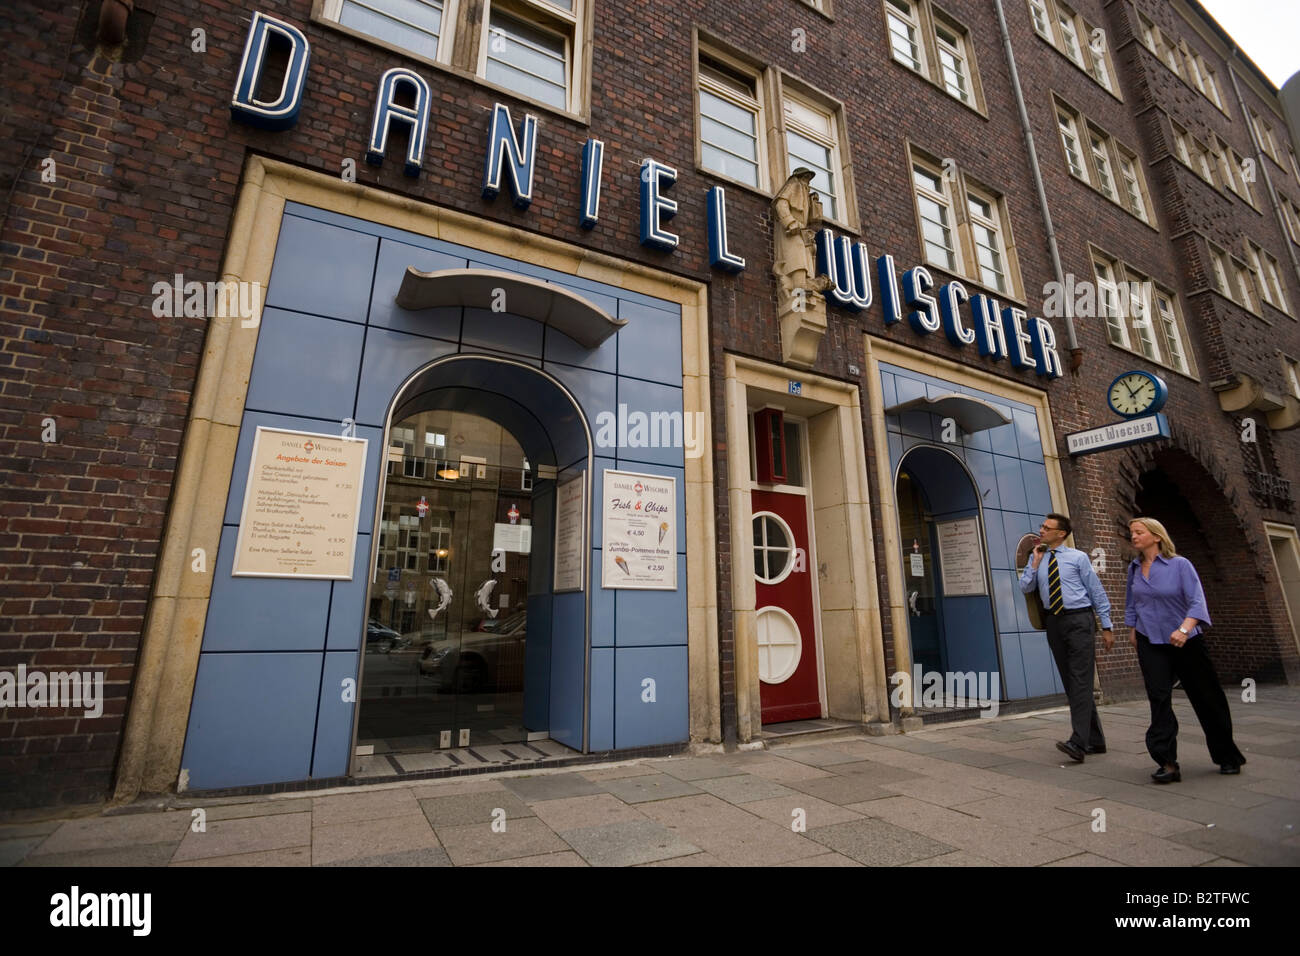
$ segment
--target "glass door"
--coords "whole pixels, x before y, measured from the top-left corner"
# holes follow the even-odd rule
[[[508,447],[503,455],[469,453],[491,450],[493,442],[471,442],[459,456],[425,456],[397,451],[408,432],[422,428],[394,428],[376,562],[370,590],[365,659],[359,696],[358,746],[373,745],[375,754],[415,752],[526,740],[523,724],[524,660],[532,523],[531,472],[521,454]],[[512,446],[514,440],[489,421],[461,415],[455,425],[464,433],[496,430]],[[519,462],[517,467],[490,461],[500,457]]]

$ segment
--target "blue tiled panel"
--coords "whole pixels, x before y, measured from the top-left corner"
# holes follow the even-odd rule
[[[525,728],[531,731],[541,731],[549,729],[550,711],[552,629],[552,598],[549,594],[529,596],[527,615],[527,638],[525,644],[525,689],[523,709],[523,719]]]
[[[452,246],[451,249],[462,248],[468,259],[468,267],[472,269],[482,269],[515,273],[538,279],[546,280],[560,275],[550,270],[533,264],[463,247]]]
[[[568,336],[553,328],[547,328],[545,332],[544,347],[544,358],[547,363],[556,362],[611,373],[616,372],[618,350],[622,333],[607,338],[595,351],[588,351]]]
[[[1012,412],[1014,422],[1017,432],[1017,438],[1020,457],[1028,461],[1043,462],[1043,454],[1036,415],[1021,408],[1013,407]]]
[[[1019,634],[1004,632],[1000,639],[1002,662],[1002,678],[1006,696],[1010,699],[1020,699],[1027,696],[1021,650],[1021,638]]]
[[[572,748],[582,750],[582,743],[585,657],[586,651],[584,596],[580,591],[555,595],[553,602],[553,616],[550,694],[550,734],[552,738]]]
[[[310,772],[322,662],[321,653],[268,654],[264,653],[211,654],[201,654],[181,768],[189,770],[189,789],[200,790],[307,779]]]
[[[1054,680],[1055,665],[1047,643],[1045,632],[1035,632],[1021,635],[1021,648],[1024,665],[1027,697],[1042,696],[1061,692],[1059,684]]]
[[[357,322],[365,322],[375,260],[376,238],[359,232],[287,215],[282,220],[270,282],[265,305]]]
[[[949,670],[962,672],[973,671],[987,673],[997,670],[996,638],[993,617],[987,598],[983,596],[961,596],[943,598],[945,642],[947,649],[947,666]]]
[[[245,412],[240,429],[230,489],[223,521],[228,525],[240,522],[253,444],[257,427],[269,427],[320,434],[339,435],[341,431],[341,422],[274,415],[261,412]],[[384,458],[382,451],[382,430],[374,427],[357,427],[355,436],[368,440],[365,476],[358,518],[357,529],[368,533],[373,529],[374,513],[380,469]]]
[[[420,367],[436,359],[455,353],[456,345],[441,340],[429,339],[378,328],[371,328],[366,338],[361,371],[360,390],[356,398],[355,418],[358,423],[383,427],[389,405],[401,384]]]
[[[356,391],[360,349],[365,327],[340,321],[267,308],[263,313],[245,408],[288,415],[339,420],[350,417]]]
[[[465,268],[465,258],[384,239],[380,245],[379,258],[370,305],[369,321],[371,325],[390,328],[394,330],[455,341],[459,341],[462,313],[461,307],[443,307],[413,311],[400,308],[395,300],[407,267],[411,265],[424,272]]]
[[[992,510],[985,510],[983,518],[983,524],[990,569],[996,569],[1009,567],[1014,557],[1006,543],[1003,523],[1000,511]]]
[[[628,323],[618,334],[619,343],[618,368],[620,374],[672,385],[680,385],[682,378],[682,336],[680,312],[654,309],[623,301],[620,305],[620,318],[626,319]]]
[[[1004,632],[1020,630],[1016,624],[1018,620],[1015,602],[1023,602],[1014,575],[1009,571],[1000,571],[993,574],[993,595],[995,603],[997,619]]]
[[[993,455],[998,487],[998,495],[1003,509],[1026,513],[1028,510],[1019,460],[998,455]]]
[[[636,462],[680,466],[684,465],[685,422],[682,416],[683,389],[624,377],[619,377],[617,399],[620,406],[626,406],[628,419],[627,435],[616,434],[616,440],[627,442],[616,450],[620,462]],[[645,420],[643,429],[633,428],[638,422],[632,417],[637,411],[643,414]],[[698,440],[698,429],[691,434]],[[663,416],[655,419],[656,412]]]
[[[1046,469],[1044,465],[1024,460],[1022,464],[1022,474],[1026,490],[1027,510],[1032,515],[1045,515],[1053,510]]]
[[[599,548],[591,550],[591,638],[593,646],[614,646],[616,590],[601,587],[601,570],[602,552]]]
[[[349,766],[349,755],[355,703],[344,701],[344,680],[355,680],[358,672],[358,652],[330,652],[325,655],[311,775],[315,778],[346,776]]]
[[[891,466],[896,464],[901,459],[903,451],[903,442],[901,437],[897,434],[890,432],[887,436],[887,440],[890,453]],[[897,421],[895,416],[889,416],[888,421]]]
[[[328,651],[343,651],[360,652],[363,640],[367,602],[370,579],[369,575],[371,556],[372,534],[357,534],[352,581],[332,581],[332,588],[326,647]]]
[[[595,457],[591,484],[592,485],[590,501],[592,514],[591,543],[593,548],[598,549],[602,547],[602,537],[603,525],[597,504],[603,501],[603,474],[606,469],[618,470],[615,458],[603,457]],[[601,566],[597,563],[593,564],[593,568],[597,569]]]
[[[1002,512],[1004,528],[1004,536],[1008,549],[1012,552],[1005,564],[1009,567],[1014,560],[1014,550],[1023,535],[1030,533],[1035,533],[1043,517],[1014,512],[1006,511]],[[1018,572],[1024,570],[1022,568],[1014,569]]]
[[[882,409],[889,409],[897,403],[897,391],[895,381],[895,377],[892,373],[881,370],[882,399]]]
[[[616,414],[616,376],[599,372],[557,364],[544,363],[545,370],[563,384],[573,395],[586,416],[595,442],[597,425],[597,415],[604,410]],[[596,449],[609,454],[608,450]]]
[[[993,456],[985,452],[968,448],[964,452],[964,458],[977,487],[982,504],[985,509],[1001,509],[1001,501],[998,491],[997,478]]]
[[[615,745],[614,722],[614,698],[615,692],[614,679],[615,649],[607,647],[597,647],[592,650],[590,693],[590,749],[595,752],[613,749]]]
[[[621,647],[615,650],[615,746],[621,748],[684,742],[689,736],[687,662],[687,648],[683,646],[670,647]],[[642,701],[643,681],[646,677],[655,680],[655,703]]]
[[[534,484],[532,499],[532,541],[537,542],[552,542],[555,508],[555,481],[538,479]],[[554,551],[553,547],[534,548],[529,567],[528,595],[550,593],[553,583],[553,569]]]
[[[507,312],[494,312],[489,309],[467,307],[464,311],[464,322],[462,328],[462,343],[466,349],[481,348],[496,350],[514,355],[540,358],[542,354],[542,341],[543,325],[537,321]]]
[[[323,650],[326,630],[326,619],[330,598],[331,581],[231,576],[238,527],[226,526],[222,530],[202,646],[203,651],[258,651]]]
[[[548,281],[559,288],[567,292],[578,296],[600,309],[613,318],[617,318],[620,305],[619,298],[608,293],[614,290],[607,286],[602,287],[594,283],[587,284],[586,288],[575,285],[570,277],[559,278],[552,276]]]
[[[674,591],[619,589],[615,598],[616,645],[620,647],[685,644],[687,640],[686,557],[678,554],[677,561],[678,588]]]

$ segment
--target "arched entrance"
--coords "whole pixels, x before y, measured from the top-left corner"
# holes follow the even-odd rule
[[[588,647],[586,562],[575,580],[556,575],[556,495],[559,488],[588,499],[592,448],[587,423],[572,395],[550,375],[520,361],[477,355],[442,358],[416,372],[397,392],[386,423],[386,462],[380,486],[366,613],[366,634],[354,742],[363,752],[405,754],[474,747],[478,754],[547,737],[584,751]],[[582,537],[575,550],[588,553],[585,522],[560,531]]]
[[[901,459],[895,480],[912,661],[924,673],[1000,673],[997,631],[990,594],[983,519],[975,483],[960,460],[940,447],[924,445],[910,449]]]
[[[1206,634],[1207,648],[1222,681],[1236,683],[1246,676],[1259,681],[1286,681],[1286,677],[1275,633],[1288,631],[1285,608],[1274,607],[1265,594],[1263,574],[1270,558],[1263,548],[1267,541],[1262,532],[1254,543],[1241,525],[1231,501],[1211,475],[1190,454],[1178,448],[1163,448],[1141,458],[1141,471],[1133,490],[1133,515],[1147,515],[1164,523],[1179,553],[1193,563],[1201,580],[1213,625]],[[1126,559],[1132,559],[1132,548],[1125,548]]]

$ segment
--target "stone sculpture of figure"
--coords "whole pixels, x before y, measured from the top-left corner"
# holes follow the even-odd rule
[[[788,309],[796,290],[802,289],[806,297],[811,298],[813,293],[823,291],[829,287],[829,277],[817,275],[815,237],[822,218],[822,208],[819,198],[809,185],[815,173],[806,167],[797,167],[773,199],[774,239],[774,272],[782,293],[782,310]]]

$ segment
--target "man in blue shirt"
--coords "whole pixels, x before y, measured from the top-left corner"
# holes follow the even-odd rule
[[[1093,697],[1094,671],[1094,610],[1101,620],[1104,646],[1107,650],[1114,645],[1109,600],[1088,556],[1083,552],[1063,544],[1072,531],[1070,518],[1051,512],[1039,528],[1040,541],[1020,579],[1021,591],[1028,593],[1037,588],[1042,600],[1048,643],[1055,659],[1070,706],[1072,733],[1070,739],[1057,743],[1057,748],[1076,762],[1083,762],[1085,755],[1105,753],[1106,748]]]

